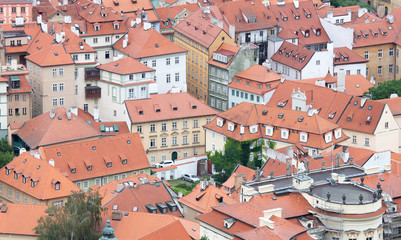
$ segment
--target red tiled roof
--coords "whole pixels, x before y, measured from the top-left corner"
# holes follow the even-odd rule
[[[42,216],[44,217],[48,214],[45,212],[49,207],[45,205],[32,205],[26,204],[6,203],[7,211],[1,213],[0,222],[0,232],[2,235],[6,235],[12,238],[13,235],[19,235],[24,237],[33,236],[37,236],[34,230],[38,223],[38,221]],[[13,236],[17,238],[17,236]]]
[[[66,113],[66,109],[63,107],[54,108],[55,115],[52,120],[50,117],[50,112],[45,113],[28,121],[17,131],[14,134],[19,136],[31,149],[34,149],[41,146],[45,146],[54,144],[100,136],[100,133],[95,129],[89,125],[82,119],[71,113],[71,120],[68,120]]]
[[[234,239],[243,240],[248,240],[263,239],[276,240],[280,240],[284,239],[274,233],[274,231],[265,226],[257,228],[256,228],[249,231],[240,232],[235,235],[239,238],[234,238]]]
[[[223,3],[219,8],[229,25],[234,25],[236,33],[253,31],[267,29],[272,27],[277,26],[277,22],[273,14],[270,9],[265,7],[260,1],[228,1]],[[256,17],[256,21],[252,23],[248,23],[246,18],[250,18],[252,17]]]
[[[70,180],[75,181],[133,171],[150,168],[149,163],[138,132],[116,136],[112,136],[78,143],[71,143],[53,147],[45,147],[40,149],[44,159],[54,159],[56,168],[58,168],[60,172],[67,173]],[[106,162],[112,162],[111,167],[107,167]],[[88,171],[87,168],[88,165],[92,166],[92,170]],[[127,160],[125,165],[121,160]],[[75,173],[70,172],[75,168]]]
[[[100,132],[102,136],[113,136],[125,134],[130,133],[127,123],[125,121],[111,122],[97,122],[92,120],[90,124],[94,128],[99,132]],[[102,127],[101,129],[102,124],[105,128],[111,128],[114,130],[112,131],[102,131]],[[118,127],[118,131],[116,130]]]
[[[188,93],[184,92],[182,93],[172,93],[152,95],[147,99],[135,100],[131,100],[125,101],[125,103],[131,122],[136,123],[157,121],[162,120],[184,118],[214,115],[218,112],[192,96]],[[155,112],[155,105],[159,105],[157,106],[160,107],[160,112]],[[173,106],[177,106],[177,110],[173,110]],[[138,113],[142,110],[142,114]]]
[[[20,87],[21,88],[17,89],[8,88],[8,93],[31,93],[31,86],[27,80],[25,74],[19,74],[21,75],[16,75],[19,77],[20,81]],[[6,75],[2,77],[7,80],[8,83],[10,75]],[[12,85],[10,84],[9,84],[10,86]]]
[[[122,34],[127,33],[128,29],[125,24],[125,23],[120,21],[119,24],[119,28],[114,28],[114,22],[105,22],[87,23],[87,27],[86,28],[87,32],[79,36],[90,36],[105,35]],[[95,25],[99,25],[100,29],[99,30],[95,30]]]
[[[234,184],[236,183],[234,181],[235,177],[233,176],[240,174],[246,174],[246,180],[244,181],[251,181],[255,175],[255,170],[249,168],[241,165],[238,165],[235,169],[234,171],[228,179],[221,185],[230,189],[234,188]]]
[[[213,55],[208,62],[210,64],[221,68],[225,68],[225,69],[230,66],[231,63],[234,59],[237,53],[239,52],[240,48],[239,46],[234,45],[226,43],[222,43],[221,45],[215,52],[221,53],[224,55],[228,56],[232,56],[230,60],[226,63],[215,60],[214,61]]]
[[[210,14],[204,14],[203,9],[198,10],[182,21],[174,27],[174,30],[201,44],[203,46],[207,48],[212,44],[223,29],[211,23],[211,19],[214,18],[223,21],[223,17],[220,11],[217,6],[213,5],[214,6],[208,6],[210,10]],[[228,31],[228,27],[226,23],[225,25]]]
[[[237,234],[241,232],[244,232],[254,230],[254,227],[249,225],[245,222],[245,223],[241,221],[237,221],[228,229],[224,227],[224,220],[230,217],[225,214],[217,211],[211,211],[211,212],[197,216],[196,219],[201,222],[203,222],[214,227],[227,233],[231,235]],[[244,215],[248,214],[247,212],[243,212]]]
[[[157,7],[156,12],[159,17],[161,21],[166,21],[170,19],[174,19],[185,10],[191,12],[193,12],[199,9],[199,5],[196,3],[191,3],[193,4],[188,4],[171,6],[162,8],[158,8]],[[166,28],[170,28],[173,27],[169,24],[168,26],[164,26],[163,22],[162,24],[161,22],[160,27],[161,29]]]
[[[354,41],[353,46],[354,48],[370,46],[375,45],[380,45],[389,43],[393,43],[397,41],[398,32],[398,28],[394,28],[394,26],[387,21],[377,21],[373,22],[353,25],[347,26],[354,29]]]
[[[350,49],[346,47],[340,47],[338,48],[334,48],[334,51],[335,59],[333,63],[336,67],[336,65],[355,64],[360,63],[364,63],[368,62],[368,60],[362,57]],[[337,60],[338,58],[338,62]]]
[[[389,107],[391,111],[394,116],[399,115],[401,114],[401,97],[398,97],[394,98],[390,98],[386,99],[378,100],[379,102],[386,103]]]
[[[154,69],[149,67],[138,61],[130,57],[124,57],[124,58],[108,63],[100,65],[97,66],[97,68],[102,70],[119,74],[124,75],[139,73],[146,72],[155,71]]]
[[[69,65],[74,63],[74,62],[71,57],[71,55],[67,53],[63,45],[64,44],[60,44],[54,43],[54,44],[47,46],[44,48],[34,53],[33,51],[31,55],[26,56],[26,60],[27,59],[36,64],[43,67],[53,66],[64,65]]]
[[[123,19],[120,13],[116,11],[115,11],[111,8],[104,5],[92,3],[87,4],[83,5],[80,9],[80,16],[85,19],[88,23],[96,23],[109,22],[120,21]],[[77,8],[78,6],[76,2]]]
[[[1,169],[0,177],[0,181],[5,183],[39,200],[46,200],[70,196],[71,191],[80,191],[80,189],[72,182],[68,179],[54,167],[50,165],[47,161],[43,161],[32,156],[31,156],[29,152],[25,152],[19,156],[14,158],[11,162]],[[60,182],[60,189],[56,190],[54,185],[56,182]],[[10,174],[6,175],[5,168],[12,170]],[[38,181],[34,188],[31,185],[31,181]],[[18,171],[20,174],[16,180],[15,178],[15,171]],[[28,178],[26,183],[23,183],[23,177]]]
[[[222,202],[229,204],[237,202],[229,196],[227,191],[223,190],[211,185],[206,187],[206,189],[202,191],[199,183],[192,191],[192,192],[178,200],[180,203],[189,207],[200,213],[206,213],[210,211],[212,207],[220,203],[218,198],[222,196]]]
[[[253,203],[249,202],[241,202],[239,203],[230,204],[226,205],[222,205],[213,207],[213,212],[217,211],[218,212],[222,213],[254,227],[259,227],[260,223],[259,218],[264,216],[263,210]],[[201,220],[199,216],[198,219],[200,219]]]
[[[269,7],[274,14],[273,18],[279,18],[280,27],[290,32],[295,33],[298,38],[299,44],[302,47],[313,44],[326,43],[330,41],[330,39],[321,24],[317,13],[312,1],[299,1],[299,8],[295,8],[294,4],[289,3],[282,6],[275,5],[271,3]],[[286,39],[290,39],[279,33],[277,36]],[[306,33],[307,29],[309,32],[309,36],[304,35],[303,32]],[[320,30],[320,34],[317,34],[318,30]],[[287,20],[283,20],[286,16]],[[307,17],[308,13],[310,17]]]
[[[277,235],[281,237],[283,239],[292,239],[299,234],[306,232],[306,228],[305,228],[300,224],[298,222],[298,224],[282,218],[275,216],[273,216],[269,219],[274,222],[274,228],[273,232]]]
[[[314,52],[300,46],[284,41],[284,42],[280,47],[278,51],[271,57],[272,60],[298,70],[302,70],[308,63],[309,61],[312,57],[314,53]]]
[[[186,50],[178,46],[153,29],[149,29],[145,31],[141,23],[134,28],[130,28],[127,34],[129,43],[127,47],[123,48],[123,42],[126,37],[123,37],[113,45],[113,49],[114,48],[130,57],[137,59],[147,57],[162,55],[187,52]]]
[[[131,13],[135,12],[139,14],[142,9],[146,10],[150,10],[154,8],[153,7],[150,0],[141,0],[133,2],[132,1],[112,0],[103,0],[102,2],[105,6],[115,10],[117,12]]]
[[[356,75],[346,75],[345,78],[345,92],[350,95],[357,96],[363,96],[364,93],[369,91],[369,87],[370,88],[375,86],[367,79],[360,74]],[[297,80],[297,82],[302,83],[312,84],[315,85],[317,80],[325,80],[325,83],[337,83],[338,77],[339,76],[334,76],[334,77],[329,73],[323,78],[317,78],[307,79]]]

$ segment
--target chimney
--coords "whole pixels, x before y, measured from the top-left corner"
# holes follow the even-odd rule
[[[235,37],[235,25],[229,25],[229,36],[234,39]]]
[[[267,226],[268,228],[273,230],[274,228],[274,221],[270,220],[271,217],[274,216],[281,218],[282,216],[282,208],[274,208],[276,209],[264,210],[263,212],[264,216],[259,218],[260,227]]]
[[[66,110],[66,115],[68,120],[71,120],[71,110],[69,109]]]
[[[258,166],[257,169],[255,171],[255,180],[256,182],[260,182],[260,170]]]
[[[203,191],[208,187],[208,181],[200,181],[200,190]]]
[[[55,116],[55,111],[52,109],[51,109],[50,113],[50,117],[52,120]]]
[[[347,163],[349,159],[350,153],[349,155],[349,150],[347,146],[343,146],[343,151],[344,155],[343,159],[344,163]]]
[[[99,107],[94,107],[94,111],[93,116],[95,121],[98,122],[99,122]]]
[[[64,22],[67,24],[71,24],[71,16],[64,16]]]
[[[143,27],[144,25],[144,30],[146,31],[150,29],[152,27],[151,23],[147,22],[144,22]]]
[[[42,15],[38,15],[37,18],[37,24],[41,24],[42,20]],[[35,2],[35,1],[34,0],[34,2]]]
[[[337,77],[337,91],[344,92],[345,92],[345,70],[343,69],[339,69]]]
[[[297,10],[299,7],[299,1],[297,0],[293,0],[294,6]]]
[[[54,167],[55,165],[54,160],[52,159],[50,159],[49,162],[50,165]]]
[[[77,106],[72,106],[70,112],[71,110],[71,114],[72,113],[77,116],[78,116],[78,110]]]
[[[234,191],[237,191],[240,187],[242,182],[244,182],[244,180],[243,176],[247,177],[246,176],[246,174],[238,174],[234,175]]]
[[[262,64],[262,66],[264,66],[270,69],[271,69],[271,65],[268,59],[266,59]]]
[[[390,98],[398,98],[398,94],[396,93],[392,93],[390,96]]]

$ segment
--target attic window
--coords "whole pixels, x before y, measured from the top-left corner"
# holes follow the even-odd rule
[[[58,52],[54,52],[54,55],[57,56],[58,56]]]
[[[94,25],[94,30],[96,31],[100,31],[100,25]]]
[[[9,175],[11,173],[12,169],[8,169],[6,166],[6,175]]]
[[[118,30],[119,28],[119,23],[114,23],[113,26],[114,30]]]
[[[197,105],[192,105],[192,109],[197,109]]]
[[[29,178],[30,177],[23,176],[22,181],[24,183],[26,183]]]
[[[127,144],[131,144],[130,140],[127,140]]]
[[[336,112],[332,114],[329,114],[329,119],[333,119],[335,117],[336,113]]]
[[[176,107],[171,108],[174,110],[172,111],[177,111],[179,109]]]
[[[248,86],[250,86],[250,82],[248,80],[246,84]]]
[[[54,185],[55,190],[60,190],[60,182],[56,182]]]
[[[31,186],[32,188],[36,186],[38,181],[36,181],[32,179],[31,180]]]
[[[310,30],[306,30],[304,35],[306,36],[304,37],[309,37],[310,35]]]
[[[88,166],[87,167],[87,171],[91,171],[92,170],[92,166],[90,165]]]
[[[143,111],[141,110],[139,111],[138,112],[139,115],[143,115]]]
[[[107,162],[106,164],[107,168],[109,168],[113,165],[112,164],[111,162]]]
[[[266,116],[268,112],[267,110],[263,110],[262,113],[263,116]]]
[[[14,173],[14,179],[18,179],[18,178],[20,174],[19,174],[15,172]]]
[[[73,174],[76,173],[76,168],[72,168],[71,170],[70,168],[70,172]]]
[[[366,120],[367,123],[370,123],[372,119],[371,115],[370,117],[369,115]]]
[[[316,36],[320,36],[321,34],[321,29],[319,28],[320,29],[316,29]]]
[[[284,115],[283,113],[280,113],[278,116],[279,119],[282,119]]]
[[[372,106],[370,106],[369,105],[368,110],[371,110],[372,108]]]
[[[103,17],[107,17],[107,14],[105,13],[101,13],[102,18]]]
[[[96,148],[95,146],[94,146],[92,146],[92,150],[94,150],[95,152]]]
[[[127,163],[127,159],[122,159],[124,160],[121,160],[123,165],[126,165]]]
[[[60,158],[61,154],[60,152],[59,152],[57,152],[57,156],[59,156]]]
[[[302,122],[304,118],[305,117],[299,117],[298,120],[298,122]]]
[[[302,63],[305,59],[305,57],[300,57],[299,59],[299,63],[300,61]]]
[[[155,47],[158,48],[159,46],[158,42],[157,44],[156,42]]]
[[[354,105],[357,105],[358,103],[358,101],[354,101]]]

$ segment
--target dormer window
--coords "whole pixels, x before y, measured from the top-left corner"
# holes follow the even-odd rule
[[[114,30],[119,30],[119,23],[114,23],[113,26]]]
[[[95,26],[94,24],[94,30],[96,31],[100,31],[100,25],[96,24]]]
[[[228,125],[228,131],[229,131],[233,132],[234,130],[234,124],[232,123],[228,123],[227,127]]]
[[[266,129],[266,135],[271,137],[273,134],[273,127],[271,126],[267,126],[265,127]]]
[[[38,181],[32,180],[31,178],[31,187],[34,188],[37,184]]]
[[[305,37],[309,37],[310,35],[310,30],[305,30]]]
[[[335,139],[337,139],[341,138],[342,132],[341,133],[341,128],[336,130],[335,130],[334,134],[335,132]]]
[[[14,179],[18,179],[18,178],[20,174],[19,174],[15,172],[14,173]]]
[[[107,162],[106,164],[107,168],[109,168],[113,165],[112,164],[111,162]]]
[[[124,159],[120,161],[123,163],[121,164],[126,165],[127,163],[127,159]]]
[[[55,190],[60,190],[60,182],[56,182],[54,185]]]
[[[284,139],[288,139],[289,132],[288,129],[281,129],[281,138]]]
[[[103,17],[107,17],[107,14],[105,13],[101,13],[102,18]]]
[[[217,118],[217,125],[218,127],[222,127],[223,125],[223,120],[219,118]]]
[[[222,220],[224,221],[224,228],[229,229],[230,229],[233,224],[234,224],[236,220],[233,218],[230,218]]]
[[[320,29],[316,29],[316,36],[320,36],[321,34],[321,29],[319,28]]]
[[[91,171],[92,170],[92,166],[90,165],[88,166],[87,167],[87,171]]]
[[[73,174],[76,173],[76,168],[72,168],[71,170],[70,168],[70,172]]]
[[[326,143],[330,143],[332,140],[332,132],[329,132],[325,134],[325,141]]]
[[[258,131],[258,126],[257,125],[253,125],[249,127],[251,135],[252,134],[259,132]]]
[[[304,132],[301,132],[300,135],[300,142],[304,142],[303,143],[307,142],[308,136],[308,134]]]

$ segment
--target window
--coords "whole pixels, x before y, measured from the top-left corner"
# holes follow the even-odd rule
[[[12,116],[13,114],[13,109],[9,109],[9,116]]]
[[[64,98],[60,98],[59,100],[59,104],[60,106],[64,106]]]
[[[57,69],[53,68],[55,69],[52,69],[52,76],[55,77],[57,76]]]
[[[11,55],[7,55],[7,62],[10,63],[11,63],[11,62],[13,58]],[[40,75],[40,68],[38,68],[38,73],[36,74]]]
[[[162,131],[166,131],[167,130],[166,125],[166,123],[162,123]]]
[[[357,144],[357,138],[354,134],[352,138],[352,143],[355,144]]]
[[[64,74],[64,68],[59,68],[59,76],[63,76]]]
[[[177,137],[172,137],[172,144],[173,146],[177,145]]]
[[[98,42],[98,38],[93,38],[93,44],[97,44]]]
[[[166,83],[170,83],[171,81],[171,74],[166,74]]]
[[[198,134],[194,134],[193,139],[194,144],[195,143],[199,143],[199,138]]]
[[[381,75],[382,73],[382,66],[378,66],[378,75]]]
[[[64,89],[64,83],[60,83],[59,86],[59,91],[63,91]]]
[[[137,131],[138,133],[142,133],[142,126],[137,126]]]
[[[56,107],[57,105],[57,99],[52,99],[52,103],[53,107]]]
[[[363,145],[368,146],[369,146],[369,138],[365,138],[365,144]]]
[[[109,178],[105,177],[103,179],[103,184],[107,184],[108,183],[108,179]]]
[[[23,115],[27,115],[27,108],[23,108]]]
[[[105,51],[105,59],[109,59],[110,57],[110,51]]]
[[[0,7],[0,13],[3,13],[3,7]]]
[[[179,82],[179,73],[175,73],[175,82]]]
[[[55,83],[56,84],[52,84],[52,88],[53,92],[57,91],[57,84]]]
[[[78,61],[78,55],[74,54],[72,56],[73,61]]]
[[[175,64],[179,64],[179,57],[175,57]]]
[[[15,13],[16,13],[16,7],[12,7],[12,12]]]
[[[393,64],[390,64],[389,67],[389,73],[393,73]]]
[[[146,77],[146,73],[142,73],[141,76],[141,78],[145,78]],[[132,76],[132,79],[129,80],[133,80],[133,76],[131,74],[130,77]]]
[[[12,190],[9,186],[8,188],[8,197],[11,198],[12,196]]]
[[[369,51],[365,51],[364,53],[364,57],[365,59],[369,59]]]
[[[106,36],[108,37],[105,37],[105,42],[110,42],[110,37]]]
[[[382,58],[383,56],[383,51],[384,50],[380,49],[378,51],[378,58]]]
[[[152,60],[152,67],[156,67],[156,60]]]
[[[183,136],[183,144],[188,144],[188,136]]]
[[[172,130],[176,130],[177,128],[177,122],[172,122]]]
[[[90,54],[85,54],[85,60],[90,60]]]
[[[389,127],[389,122],[385,122],[385,129],[388,129]]]
[[[183,121],[183,129],[187,129],[188,127],[188,122],[187,121]]]
[[[166,138],[162,138],[162,141],[161,146],[166,146]]]
[[[346,75],[351,75],[351,74],[350,70],[346,70]]]
[[[316,60],[316,65],[320,65],[320,60]]]
[[[150,127],[150,132],[155,132],[156,131],[156,127],[155,124],[151,124]]]
[[[197,128],[199,124],[198,125],[198,120],[194,120],[193,125],[194,128]]]
[[[155,156],[151,156],[151,161],[152,163],[156,161],[156,157]]]
[[[166,65],[170,65],[170,58],[166,58]]]
[[[389,56],[394,56],[394,48],[389,48]]]
[[[150,142],[150,147],[152,148],[156,147],[156,140],[155,139],[151,139]]]

